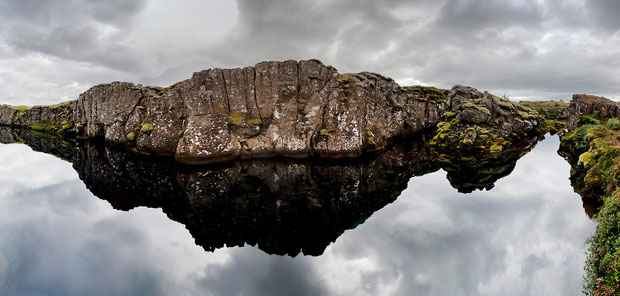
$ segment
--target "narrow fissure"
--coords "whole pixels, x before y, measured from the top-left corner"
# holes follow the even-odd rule
[[[221,76],[223,82],[224,90],[224,94],[225,94],[228,111],[228,113],[231,113],[230,103],[230,99],[228,93],[227,85],[224,73],[224,70],[220,70]]]

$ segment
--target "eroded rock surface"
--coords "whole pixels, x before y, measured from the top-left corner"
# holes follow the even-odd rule
[[[568,128],[571,130],[577,128],[581,123],[580,116],[587,115],[594,115],[602,119],[616,117],[620,117],[620,103],[612,101],[604,97],[581,94],[575,94],[570,102],[569,111],[570,117],[569,115]]]
[[[206,163],[242,158],[255,158],[275,156],[300,157],[316,156],[325,157],[355,157],[367,152],[383,149],[391,139],[432,127],[441,115],[443,91],[432,88],[402,88],[391,79],[372,73],[340,74],[333,68],[315,60],[308,61],[262,62],[253,67],[234,69],[211,69],[195,73],[190,79],[174,84],[168,88],[150,87],[121,82],[98,85],[81,94],[76,101],[64,105],[72,111],[68,114],[49,112],[57,109],[38,107],[20,111],[8,106],[0,107],[0,124],[25,127],[36,125],[40,129],[54,133],[61,129],[89,139],[103,139],[107,142],[125,146],[138,152],[174,156],[179,162]]]
[[[456,140],[463,148],[502,149],[516,137],[521,138],[536,127],[540,120],[537,114],[524,107],[469,87],[456,86],[450,91],[427,87],[401,87],[391,79],[374,73],[340,74],[332,67],[315,60],[301,61],[263,62],[251,67],[232,69],[210,69],[195,73],[191,78],[166,88],[145,86],[122,82],[98,85],[81,94],[77,100],[53,106],[22,108],[6,106],[0,107],[0,124],[33,129],[63,136],[75,136],[88,139],[98,139],[142,153],[174,156],[178,162],[201,164],[247,158],[253,159],[277,156],[296,158],[315,157],[327,158],[358,157],[366,153],[381,150],[400,138],[409,137],[419,132],[439,128],[438,140]],[[446,138],[446,126],[457,133]],[[438,147],[448,146],[448,142],[439,143]]]

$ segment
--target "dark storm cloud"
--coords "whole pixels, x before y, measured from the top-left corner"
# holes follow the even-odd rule
[[[25,1],[5,1],[0,4],[0,18],[2,18],[1,35],[4,40],[10,47],[19,52],[36,52],[54,56],[69,60],[83,61],[107,66],[114,69],[133,70],[141,68],[139,56],[126,45],[122,43],[122,34],[115,34],[107,31],[122,29],[128,30],[133,16],[138,13],[145,4],[143,0],[87,1],[68,0],[52,1],[43,1],[27,0]]]
[[[323,287],[319,277],[313,272],[311,264],[302,258],[297,260],[284,256],[270,256],[257,249],[249,247],[235,250],[230,262],[225,265],[214,267],[209,267],[206,271],[206,276],[195,284],[209,295],[280,295],[284,296],[293,295],[329,295],[328,291]]]
[[[586,9],[594,14],[606,13],[610,15],[601,18],[607,28],[618,19],[611,15],[620,12],[615,1],[591,1],[584,4],[568,1],[563,2],[526,0],[520,1],[463,0],[455,1],[318,1],[310,4],[299,1],[259,1],[239,0],[239,23],[231,37],[219,47],[213,49],[214,54],[220,53],[218,61],[224,66],[238,66],[268,59],[295,59],[316,57],[344,71],[372,70],[398,79],[408,78],[449,88],[454,84],[466,84],[516,95],[535,92],[559,96],[569,92],[620,93],[616,64],[620,61],[620,55],[610,45],[620,41],[596,30],[597,24],[584,18]]]
[[[612,32],[617,32],[620,28],[620,18],[617,17],[620,11],[620,1],[614,0],[587,0],[588,6],[588,11],[593,20],[606,29]],[[577,21],[582,21],[580,20],[574,20]]]

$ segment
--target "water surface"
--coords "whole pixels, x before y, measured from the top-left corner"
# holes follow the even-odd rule
[[[585,257],[585,241],[594,229],[568,179],[571,166],[555,153],[559,145],[558,137],[549,137],[518,161],[512,173],[496,182],[492,190],[461,194],[451,186],[444,170],[410,178],[406,188],[393,203],[390,198],[374,207],[353,207],[343,213],[353,213],[356,209],[381,208],[373,213],[360,213],[358,222],[347,230],[337,227],[322,245],[303,251],[309,242],[299,242],[314,225],[300,223],[298,228],[274,228],[285,235],[271,238],[278,246],[269,245],[270,239],[251,238],[253,246],[227,247],[212,243],[209,235],[220,236],[219,227],[237,236],[248,234],[229,227],[237,215],[245,222],[262,217],[236,211],[217,220],[202,216],[200,220],[177,217],[183,212],[138,206],[158,203],[151,201],[141,201],[126,207],[128,211],[117,210],[109,203],[119,204],[95,196],[80,179],[72,164],[53,156],[33,151],[25,145],[0,143],[0,291],[2,295],[581,295],[581,280]],[[291,218],[276,211],[271,225],[282,219],[289,224]],[[336,213],[356,201],[335,203]],[[228,236],[224,241],[229,245],[240,244]],[[330,215],[325,221],[338,224]],[[193,178],[184,179],[196,183],[201,180]],[[302,218],[316,216],[303,212]],[[197,221],[207,221],[203,228]],[[320,237],[313,233],[308,239]]]

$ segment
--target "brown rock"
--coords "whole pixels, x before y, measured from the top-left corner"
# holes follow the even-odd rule
[[[574,94],[570,104],[569,109],[570,117],[569,115],[568,129],[575,129],[580,123],[580,115],[593,114],[603,119],[603,118],[620,117],[620,103],[608,99],[603,97],[581,94]]]

